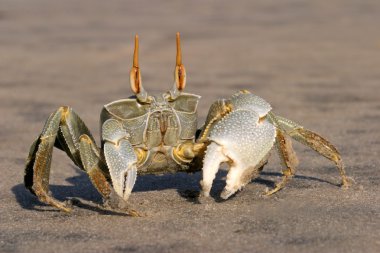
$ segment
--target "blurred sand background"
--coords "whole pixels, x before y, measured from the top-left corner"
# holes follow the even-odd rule
[[[102,1],[0,0],[0,7],[0,215],[0,252],[380,252],[380,199],[379,195],[380,105],[380,2],[375,0],[283,1],[125,1],[114,0]],[[248,89],[270,102],[277,113],[299,122],[331,140],[342,153],[348,174],[355,179],[356,184],[346,192],[335,185],[339,182],[338,172],[331,163],[299,144],[294,144],[301,162],[296,176],[283,191],[270,198],[261,197],[262,192],[280,178],[278,158],[274,154],[261,177],[250,184],[234,198],[222,203],[196,204],[188,193],[199,189],[200,173],[139,177],[130,204],[148,216],[141,218],[133,218],[100,210],[101,199],[84,173],[78,170],[61,151],[55,151],[52,168],[51,189],[53,195],[62,200],[70,198],[80,199],[70,216],[40,203],[24,189],[22,182],[25,159],[32,141],[39,134],[48,115],[61,105],[72,105],[99,141],[99,114],[103,104],[130,96],[129,71],[131,66],[134,34],[140,35],[140,62],[144,86],[151,94],[166,91],[172,84],[175,59],[175,33],[181,32],[184,63],[188,72],[188,91],[204,96],[199,107],[200,123],[204,120],[209,107],[216,98],[227,97],[241,89]],[[213,190],[214,197],[222,190],[224,173],[220,173]]]

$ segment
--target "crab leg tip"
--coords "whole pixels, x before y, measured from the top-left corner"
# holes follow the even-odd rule
[[[354,183],[356,182],[351,178],[349,177],[344,177],[342,180],[341,186],[343,189],[347,189]]]

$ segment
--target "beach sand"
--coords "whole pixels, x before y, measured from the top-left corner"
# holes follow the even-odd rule
[[[380,3],[376,1],[333,0],[329,1],[185,1],[99,1],[1,0],[0,12],[0,252],[281,252],[380,252],[380,157],[380,37],[378,25],[380,21]],[[202,123],[212,102],[219,98],[227,98],[238,90],[246,89],[266,99],[273,107],[274,112],[297,122],[329,139],[341,152],[348,174],[356,183],[346,191],[339,187],[339,174],[333,164],[306,147],[294,142],[300,162],[295,178],[283,190],[266,199],[261,194],[281,178],[281,167],[275,151],[260,177],[228,201],[198,204],[193,195],[199,188],[200,173],[139,177],[129,203],[146,217],[134,218],[101,209],[102,200],[85,174],[78,169],[63,152],[56,150],[53,157],[50,190],[59,200],[74,199],[74,211],[69,215],[42,204],[23,187],[24,166],[30,145],[40,132],[49,114],[62,105],[71,105],[85,122],[99,143],[99,116],[102,106],[112,101],[130,96],[129,71],[132,63],[133,39],[136,32],[140,37],[140,63],[144,87],[150,94],[158,94],[172,88],[175,59],[175,34],[181,31],[183,60],[187,70],[187,91],[201,95],[198,119]],[[214,200],[223,188],[225,172],[220,171],[211,194]]]

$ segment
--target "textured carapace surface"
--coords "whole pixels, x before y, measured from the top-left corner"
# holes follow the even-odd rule
[[[186,141],[190,141],[194,142],[197,128],[197,107],[200,96],[184,93],[174,99],[170,99],[169,94],[164,94],[152,97],[152,101],[148,103],[141,103],[135,98],[124,99],[113,102],[104,106],[101,115],[101,126],[102,132],[109,130],[103,125],[107,120],[112,119],[120,123],[122,127],[122,131],[128,134],[127,139],[136,150],[145,150],[143,160],[139,162],[138,173],[143,174],[149,174],[171,172],[179,171],[188,169],[188,165],[180,160],[176,159],[173,153],[175,148]]]

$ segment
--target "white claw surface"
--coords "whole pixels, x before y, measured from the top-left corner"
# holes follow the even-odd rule
[[[121,139],[118,146],[113,143],[107,142],[104,145],[104,152],[107,164],[109,169],[113,187],[116,193],[125,200],[129,198],[136,180],[137,174],[137,166],[136,168],[137,159],[132,147],[130,143],[126,139]]]
[[[254,111],[242,109],[234,111],[227,115],[213,126],[210,132],[209,139],[211,143],[207,148],[204,162],[202,188],[204,195],[208,194],[213,180],[221,162],[225,161],[229,161],[230,167],[227,177],[226,186],[221,195],[222,199],[227,199],[244,186],[249,180],[244,177],[249,177],[250,173],[248,171],[257,167],[268,155],[274,144],[276,132],[275,127],[267,120],[260,121],[259,114]]]
[[[234,110],[248,110],[256,113],[260,116],[258,117],[263,117],[269,113],[272,109],[271,105],[266,101],[262,98],[253,94],[249,93],[236,93],[238,94],[233,95],[231,99],[231,102],[233,106]]]
[[[233,111],[217,123],[215,125],[210,132],[210,137],[208,138],[222,146],[226,156],[227,156],[235,162],[244,167],[258,164],[267,154],[270,151],[274,144],[276,132],[275,127],[266,120],[260,123],[259,120],[259,116],[256,112],[245,110],[240,110],[236,111]]]
[[[215,178],[217,172],[221,163],[229,160],[228,159],[222,152],[222,147],[217,144],[213,142],[207,147],[207,148],[204,160],[202,174],[203,172],[203,178],[201,182],[202,190],[202,195],[205,197],[209,197],[209,195],[213,181]]]

